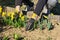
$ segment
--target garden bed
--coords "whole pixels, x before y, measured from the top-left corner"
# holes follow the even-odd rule
[[[13,34],[17,34],[24,38],[24,40],[60,40],[60,35],[59,37],[60,33],[59,30],[60,32],[60,25],[56,25],[58,24],[55,25],[53,30],[48,30],[46,27],[44,30],[40,30],[40,28],[38,28],[32,31],[25,31],[25,28],[9,28],[9,26],[5,26],[5,29],[0,33],[0,37],[3,37],[8,36],[9,39],[10,37],[10,40],[15,40],[13,38]]]
[[[12,25],[4,25],[5,23],[0,23],[0,40],[15,40],[16,39],[17,40],[19,38],[19,40],[60,40],[60,15],[53,15],[53,16],[50,15],[48,16],[49,20],[53,24],[53,28],[51,30],[48,30],[48,28],[47,27],[44,27],[44,29],[42,31],[40,27],[38,27],[31,31],[25,31],[25,27],[22,26],[21,28],[20,25],[15,27],[15,26],[12,26]],[[15,10],[13,7],[6,7],[4,9],[5,12],[9,13],[9,12],[14,12]],[[57,5],[57,8],[56,8],[53,10],[53,13],[60,14],[60,11],[59,11],[60,9],[59,8],[60,8],[60,3],[59,6]],[[35,3],[37,3],[37,0],[35,0]],[[30,14],[30,12],[28,12],[31,16],[32,14]],[[3,3],[4,6],[4,3]],[[8,3],[7,6],[8,6]],[[34,0],[33,0],[34,1]],[[6,5],[5,5],[6,6]],[[32,12],[31,12],[32,13]],[[28,16],[28,15],[27,15]]]

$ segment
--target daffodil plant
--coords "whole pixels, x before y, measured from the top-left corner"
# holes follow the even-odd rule
[[[40,27],[40,29],[43,29],[44,27],[47,27],[49,31],[52,28],[52,23],[50,21],[48,17],[48,16],[43,15],[42,19],[38,21],[38,23]],[[51,15],[53,15],[52,13]],[[44,18],[43,18],[44,17]],[[45,18],[45,19],[44,19]]]
[[[22,14],[24,13],[20,12],[21,13],[9,12],[10,13],[4,12],[1,10],[3,9],[0,5],[0,14],[3,20],[2,19],[3,23],[6,23],[4,24],[12,26],[17,27],[25,27],[26,23],[26,19],[27,17]]]

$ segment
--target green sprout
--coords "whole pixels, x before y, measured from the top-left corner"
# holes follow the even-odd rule
[[[8,36],[6,36],[2,39],[5,40],[9,40]]]
[[[15,34],[14,34],[13,37],[15,40],[21,40],[25,38],[21,37],[21,35]]]

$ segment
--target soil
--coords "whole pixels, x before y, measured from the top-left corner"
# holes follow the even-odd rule
[[[56,25],[58,24],[55,25],[53,30],[48,30],[46,27],[44,30],[40,30],[40,28],[36,29],[32,31],[25,31],[25,28],[11,28],[11,26],[5,26],[5,30],[3,27],[4,30],[0,33],[0,37],[7,36],[11,39],[9,40],[14,40],[13,37],[14,32],[15,33],[21,35],[23,37],[25,38],[23,39],[30,40],[50,40],[48,39],[53,40],[60,40],[60,31],[59,33],[60,29],[60,25]]]

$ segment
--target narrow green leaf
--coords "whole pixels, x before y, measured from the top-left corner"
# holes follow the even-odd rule
[[[47,28],[50,29],[52,24],[50,23],[52,22],[48,22],[47,24]]]

